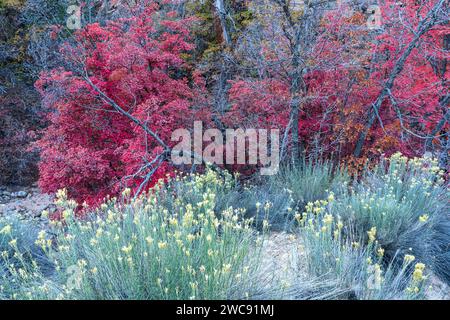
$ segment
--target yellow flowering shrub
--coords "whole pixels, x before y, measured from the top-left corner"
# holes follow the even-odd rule
[[[55,226],[59,238],[58,245],[66,250],[53,250],[49,254],[59,266],[59,275],[64,281],[72,285],[65,286],[61,293],[63,298],[102,299],[216,299],[243,298],[244,291],[251,294],[253,286],[257,285],[249,272],[244,272],[244,267],[257,268],[257,263],[249,264],[249,260],[258,258],[258,245],[254,243],[255,231],[251,228],[252,220],[243,218],[243,212],[239,209],[230,207],[222,212],[215,212],[217,190],[230,187],[233,182],[230,176],[224,177],[209,169],[204,173],[175,178],[174,183],[159,184],[153,189],[134,200],[121,203],[114,199],[109,200],[99,207],[92,218],[65,220],[65,225]],[[65,194],[62,190],[57,197],[57,202],[71,212],[70,200],[65,199]],[[68,273],[72,266],[76,266],[75,274]],[[123,196],[128,198],[130,191],[124,190]],[[250,248],[256,251],[250,255]]]
[[[302,248],[306,251],[307,273],[310,278],[325,278],[330,283],[334,283],[342,291],[339,297],[345,299],[355,295],[359,299],[395,299],[402,298],[413,299],[424,298],[424,287],[423,283],[426,278],[423,275],[424,265],[418,262],[411,276],[409,266],[416,258],[411,255],[405,255],[403,265],[399,269],[391,262],[386,263],[385,250],[378,241],[378,229],[374,225],[365,232],[365,238],[358,238],[362,233],[355,232],[354,226],[350,222],[344,223],[340,215],[335,215],[331,213],[336,200],[332,197],[328,197],[328,201],[319,201],[307,203],[304,213],[296,215],[296,219],[299,223],[299,236],[303,242]]]
[[[442,179],[443,172],[437,168],[436,159],[424,158],[409,159],[398,152],[381,162],[376,169],[366,172],[365,176],[351,187],[329,206],[328,213],[334,216],[340,216],[344,223],[352,225],[352,231],[364,247],[372,243],[382,248],[383,263],[387,263],[394,259],[398,267],[403,263],[402,258],[404,254],[414,254],[419,261],[437,261],[434,257],[438,254],[435,250],[438,240],[434,236],[434,229],[446,224],[450,195]],[[449,266],[443,262],[442,267],[448,270]],[[317,207],[314,211],[321,211]]]

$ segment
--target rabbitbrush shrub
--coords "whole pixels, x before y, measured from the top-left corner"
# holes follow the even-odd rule
[[[329,208],[331,215],[340,217],[358,240],[367,243],[371,236],[367,232],[373,228],[377,244],[385,251],[384,262],[395,260],[401,265],[404,255],[413,255],[418,261],[426,261],[432,269],[442,273],[450,269],[449,262],[439,258],[449,250],[442,244],[450,242],[450,236],[440,229],[448,223],[448,217],[450,198],[448,187],[444,182],[443,175],[433,159],[408,159],[400,154],[395,154],[387,160],[381,162],[377,169],[368,172],[361,182],[355,184],[352,190],[340,196]]]
[[[65,190],[58,191],[56,202],[61,211],[61,220],[52,222],[50,230],[39,232],[25,223],[0,220],[0,246],[1,252],[0,299],[9,299],[280,299],[420,299],[428,297],[430,270],[445,279],[449,269],[448,250],[448,190],[432,160],[426,159],[407,160],[399,155],[395,155],[352,185],[341,176],[334,179],[331,173],[317,178],[326,184],[326,188],[313,181],[304,199],[313,199],[303,206],[298,193],[308,186],[299,182],[294,189],[295,176],[307,175],[312,180],[312,174],[284,171],[282,178],[271,177],[255,185],[243,186],[229,174],[215,172],[209,169],[203,174],[180,175],[156,185],[144,195],[132,198],[130,189],[125,189],[119,198],[107,198],[97,209],[85,208],[85,215],[75,215],[78,204],[68,198]],[[299,269],[274,270],[272,249],[264,243],[265,234],[273,224],[297,233],[288,236],[293,242],[292,252],[299,251]],[[290,186],[279,182],[290,176]],[[289,267],[296,265],[280,256]],[[315,168],[311,172],[324,172],[328,170]]]
[[[384,255],[384,250],[375,239],[377,229],[373,228],[368,231],[369,241],[365,246],[358,234],[354,234],[352,226],[344,223],[340,216],[335,216],[330,213],[335,201],[331,193],[327,200],[323,200],[308,204],[304,213],[295,215],[299,225],[300,236],[302,240],[301,249],[305,251],[306,257],[306,270],[309,278],[320,278],[324,282],[328,282],[334,285],[325,289],[335,292],[334,299],[423,299],[428,286],[424,274],[425,264],[415,261],[414,257],[410,255],[404,256],[400,268],[396,268],[390,263],[383,263]],[[413,270],[412,276],[408,271]]]
[[[264,179],[258,183],[253,185],[244,185],[238,180],[236,176],[232,176],[226,172],[222,170],[220,179],[220,183],[206,185],[215,195],[215,205],[214,210],[217,215],[231,207],[240,209],[244,217],[248,219],[253,219],[253,226],[260,230],[264,229],[264,221],[268,220],[271,230],[283,230],[288,228],[291,219],[293,203],[292,192],[285,188],[281,188],[270,179]],[[166,187],[168,194],[176,194],[178,199],[184,199],[185,201],[198,202],[202,200],[204,189],[206,186],[199,186],[192,187],[192,176],[187,176],[182,178],[178,177],[174,179]],[[173,205],[171,198],[170,198],[164,204],[170,211]]]
[[[337,194],[341,193],[345,188],[349,182],[349,177],[345,171],[338,168],[333,168],[332,163],[325,161],[308,161],[304,160],[302,164],[296,167],[291,167],[283,168],[278,174],[273,176],[269,183],[276,186],[281,190],[286,189],[291,193],[294,203],[301,211],[308,202],[312,202],[326,198],[330,190]]]
[[[44,282],[44,277],[52,274],[53,270],[53,265],[42,248],[35,243],[36,239],[40,236],[43,240],[45,232],[40,232],[37,227],[28,222],[19,220],[13,216],[6,218],[0,218],[0,300],[17,297],[30,297],[32,289],[38,282],[41,286]],[[45,240],[50,247],[51,245],[51,240],[45,236]]]
[[[63,213],[64,221],[57,223],[58,243],[55,250],[44,242],[43,247],[53,259],[58,271],[56,278],[63,285],[59,297],[73,299],[215,299],[248,298],[255,294],[254,287],[257,282],[253,277],[258,264],[251,260],[259,257],[258,246],[255,242],[255,233],[250,227],[253,221],[242,219],[242,210],[229,208],[218,214],[214,212],[216,201],[216,190],[224,186],[219,175],[209,170],[205,175],[193,175],[182,179],[190,192],[178,197],[164,184],[157,185],[146,194],[132,200],[128,188],[122,193],[122,199],[108,199],[95,213],[94,218],[74,219],[74,206],[63,191],[58,194],[58,204],[66,208]]]

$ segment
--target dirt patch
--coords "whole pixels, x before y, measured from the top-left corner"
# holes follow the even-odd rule
[[[427,291],[427,299],[430,300],[450,300],[450,288],[449,286],[434,275],[430,275],[430,281],[431,289]]]
[[[298,273],[302,268],[301,259],[304,258],[304,252],[298,239],[293,235],[282,232],[280,233],[272,233],[264,242],[262,250],[262,263],[273,270],[276,275],[280,280],[289,282],[292,278],[292,274]]]
[[[291,234],[283,232],[279,233],[275,232],[267,236],[261,250],[261,272],[264,274],[272,274],[272,278],[265,285],[265,289],[270,290],[271,286],[281,285],[287,289],[280,293],[280,299],[295,299],[314,298],[313,292],[309,297],[307,290],[310,285],[313,289],[316,284],[318,288],[321,287],[320,280],[316,283],[312,282],[306,270],[306,255],[301,239]],[[430,287],[426,292],[426,299],[431,300],[450,300],[450,287],[436,276],[433,274],[429,274],[429,281]],[[331,292],[330,295],[324,294],[323,298],[334,298]],[[296,296],[300,292],[301,294],[303,289],[304,296]],[[327,287],[324,282],[323,287]]]

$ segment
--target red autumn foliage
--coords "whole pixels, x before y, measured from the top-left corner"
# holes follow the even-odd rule
[[[381,5],[382,25],[380,30],[372,31],[366,28],[367,16],[357,12],[349,16],[347,8],[331,11],[325,17],[312,51],[316,55],[310,56],[308,71],[302,77],[308,91],[302,95],[299,126],[300,140],[306,153],[319,147],[322,156],[334,155],[353,163],[365,163],[367,159],[376,159],[382,154],[389,154],[399,151],[411,156],[423,154],[425,138],[442,118],[446,107],[440,106],[439,99],[448,93],[449,67],[445,68],[445,59],[448,59],[448,51],[443,50],[443,39],[450,34],[449,25],[437,25],[424,35],[407,59],[391,90],[392,95],[384,99],[375,123],[369,130],[360,159],[354,159],[352,155],[359,133],[363,129],[372,106],[392,72],[395,64],[411,41],[420,21],[437,1],[404,1],[400,2],[388,0]],[[290,79],[277,70],[269,69],[267,78],[261,80],[247,79],[233,82],[230,97],[233,104],[231,111],[232,125],[239,126],[235,119],[242,119],[246,126],[256,126],[286,128],[289,119]],[[276,56],[267,48],[266,60],[274,65],[283,61],[290,61],[289,50],[285,50],[285,55]],[[277,47],[277,53],[284,52]],[[443,60],[444,66],[438,72]]]
[[[94,205],[108,194],[115,193],[125,185],[137,189],[151,168],[142,166],[152,162],[163,150],[162,146],[128,118],[113,108],[102,93],[154,132],[169,146],[175,144],[169,140],[174,129],[191,127],[194,119],[210,123],[211,115],[203,79],[183,58],[194,47],[190,40],[190,19],[178,19],[174,12],[167,12],[154,5],[148,5],[144,11],[130,18],[111,21],[104,26],[92,24],[75,33],[76,42],[64,46],[61,51],[67,63],[66,69],[58,69],[42,75],[36,85],[50,111],[48,117],[51,124],[41,141],[40,184],[44,191],[51,192],[66,186],[71,197]],[[324,16],[301,76],[303,87],[299,117],[298,132],[304,153],[316,152],[325,157],[338,157],[357,167],[367,161],[399,150],[408,155],[417,155],[423,152],[424,136],[430,135],[443,116],[446,106],[440,106],[440,98],[448,93],[449,69],[441,66],[448,57],[448,51],[442,50],[443,38],[450,33],[449,27],[444,25],[434,27],[423,36],[406,60],[388,96],[383,99],[375,123],[369,127],[360,159],[353,156],[356,143],[376,100],[393,71],[395,65],[414,36],[414,31],[436,0],[428,0],[426,7],[413,0],[404,1],[401,7],[397,1],[386,0],[381,7],[382,29],[375,31],[366,28],[367,16],[361,13],[343,14],[344,10],[332,10]],[[289,76],[292,72],[290,59],[287,41],[280,36],[275,52],[270,45],[262,44],[262,53],[268,65],[263,77],[234,78],[229,91],[230,109],[219,118],[225,126],[233,128],[279,128],[282,136],[289,122],[292,95]],[[166,161],[157,171],[148,186],[172,171],[170,163]],[[246,166],[231,168],[251,172]]]
[[[59,69],[42,75],[35,85],[43,97],[44,102],[51,111],[48,116],[51,123],[39,144],[42,156],[40,164],[40,187],[47,192],[53,192],[66,186],[71,197],[93,205],[107,195],[115,192],[124,185],[136,188],[151,167],[142,170],[136,175],[143,165],[152,161],[161,150],[160,145],[126,117],[113,109],[83,77],[84,72],[96,87],[132,115],[160,136],[162,140],[169,144],[172,130],[179,127],[190,127],[194,119],[202,119],[205,113],[202,109],[194,106],[194,98],[197,102],[202,95],[202,83],[197,74],[185,64],[182,55],[192,49],[189,39],[189,20],[177,20],[157,10],[156,6],[150,5],[143,12],[131,18],[108,23],[105,27],[93,23],[75,34],[77,44],[67,45],[61,50],[66,60],[76,66],[70,71]],[[162,165],[153,177],[153,181],[165,176],[169,169],[167,165]]]

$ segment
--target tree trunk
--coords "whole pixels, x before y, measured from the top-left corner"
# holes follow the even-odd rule
[[[446,172],[448,171],[449,162],[450,142],[449,132],[446,132],[446,134],[442,135],[440,141],[441,139],[442,148],[438,158],[438,166]]]
[[[228,30],[226,22],[226,13],[225,9],[224,0],[214,0],[214,5],[216,9],[217,14],[220,21],[221,29],[222,27],[222,35],[223,39],[225,42],[226,46],[231,46],[231,37]]]
[[[439,133],[442,129],[446,123],[450,121],[450,111],[448,105],[450,101],[450,95],[448,95],[441,99],[440,103],[443,109],[443,113],[444,113],[442,118],[433,130],[428,138],[427,138],[425,147],[425,151],[430,151],[432,147],[432,144],[433,140]]]
[[[291,159],[295,166],[300,155],[299,140],[299,132],[298,128],[299,124],[300,100],[301,100],[300,90],[303,86],[300,85],[301,77],[301,70],[299,70],[300,62],[300,30],[297,30],[297,33],[295,37],[295,41],[293,49],[292,64],[293,71],[291,77],[291,83],[290,90],[291,100],[290,104],[292,124],[291,137],[292,144],[291,149]]]

